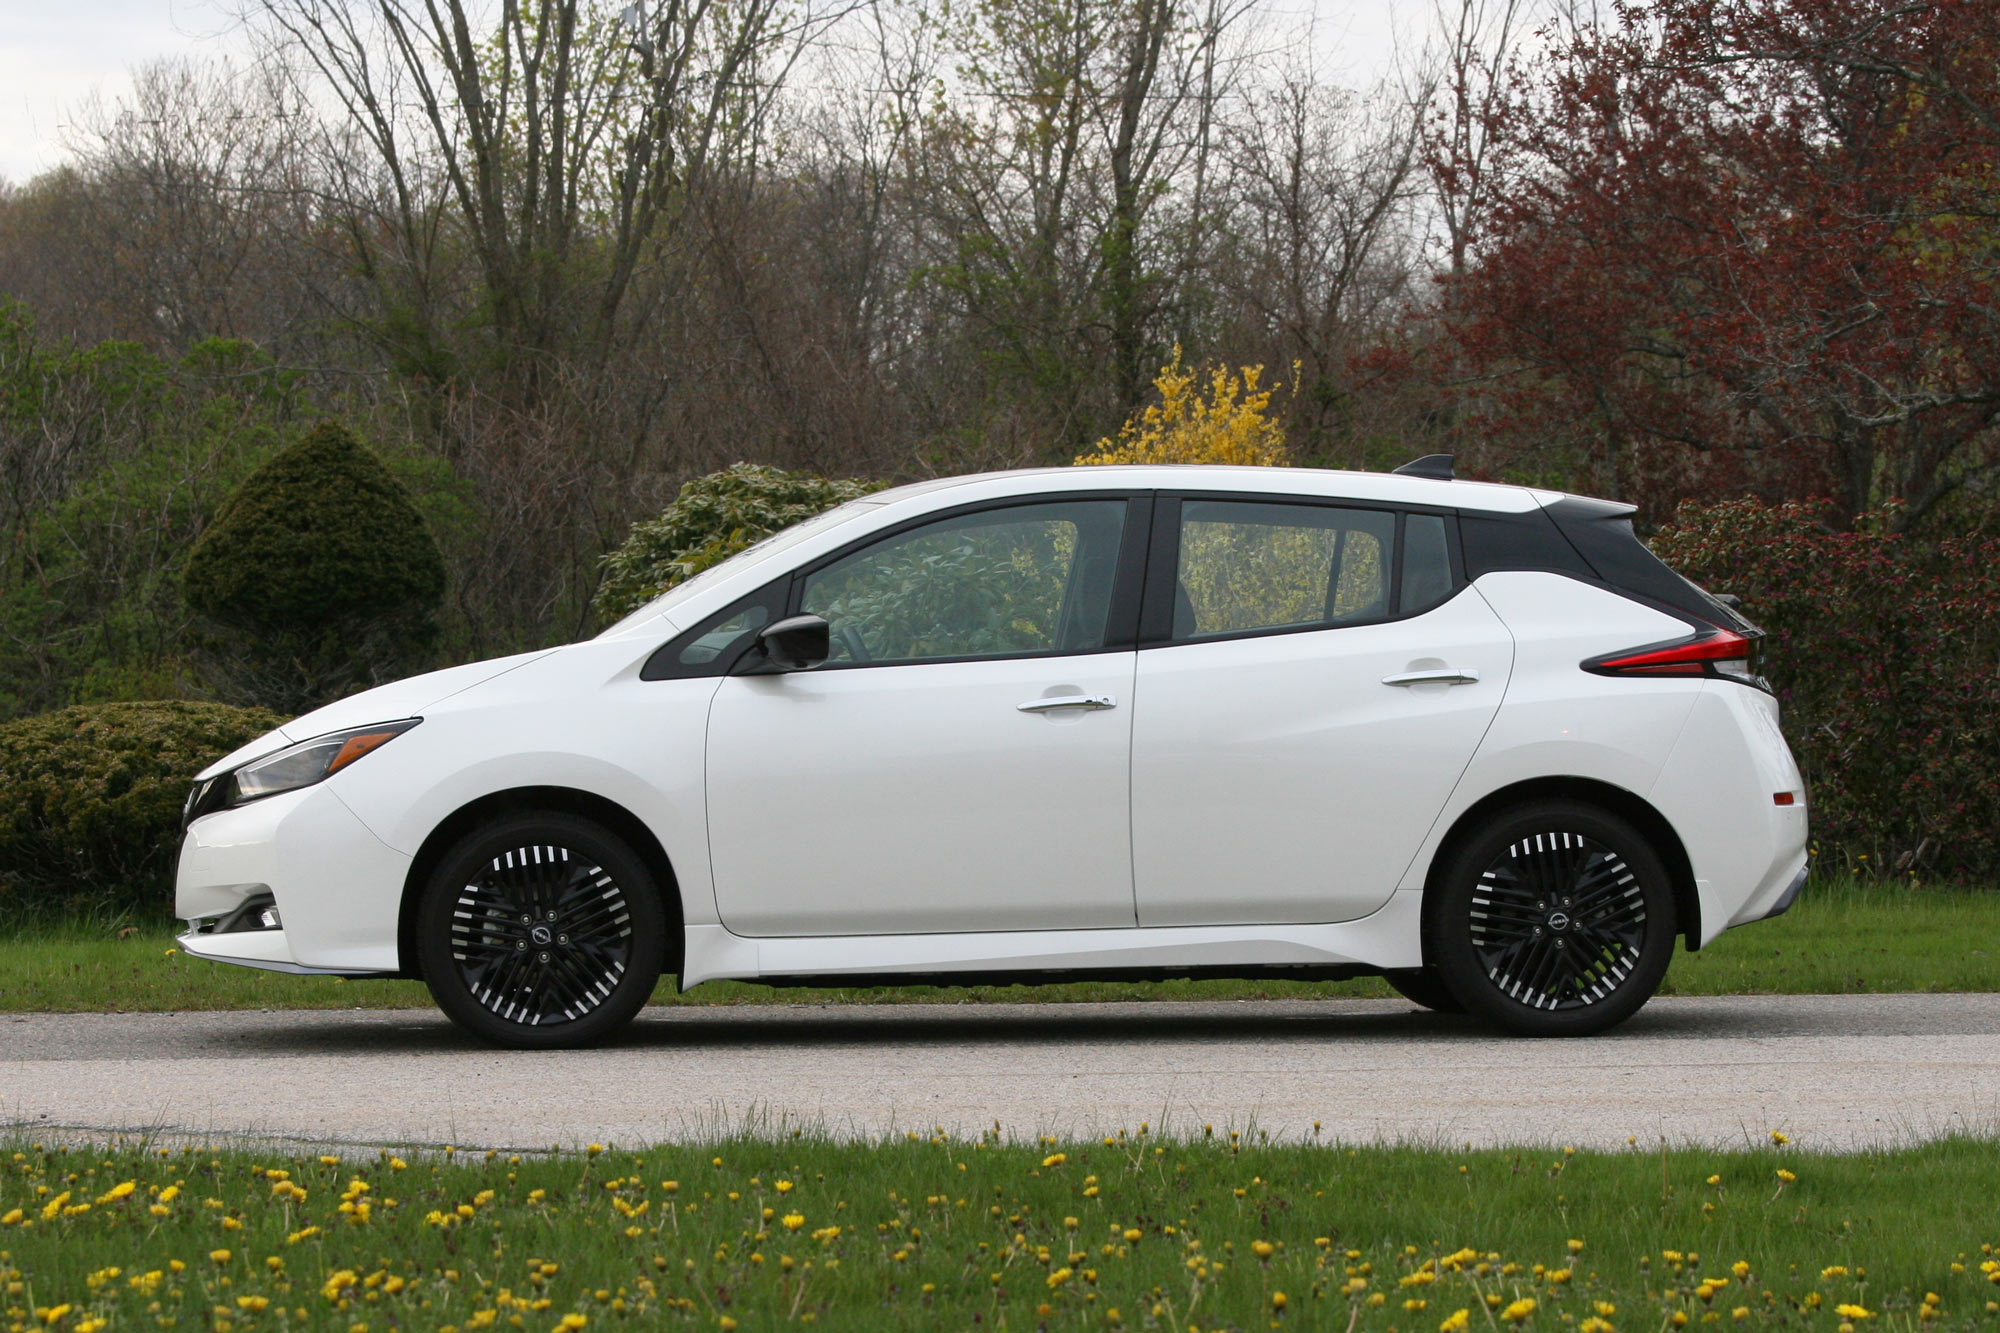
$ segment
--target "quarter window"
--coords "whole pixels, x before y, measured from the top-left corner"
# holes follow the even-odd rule
[[[1454,586],[1444,518],[1436,515],[1412,514],[1405,517],[1399,607],[1399,614],[1408,615],[1426,610],[1448,599]]]
[[[1380,511],[1276,503],[1191,500],[1183,503],[1172,637],[1178,641],[1265,630],[1360,623],[1389,616],[1396,516]]]
[[[806,578],[799,610],[827,618],[832,628],[832,664],[884,663],[1093,651],[1103,646],[1127,502],[1119,499],[1041,503],[957,515],[890,537],[826,566]]]

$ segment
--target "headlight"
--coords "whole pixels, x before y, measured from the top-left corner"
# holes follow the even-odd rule
[[[412,718],[339,731],[301,742],[195,785],[184,808],[184,825],[201,815],[316,784],[417,725],[422,719]]]

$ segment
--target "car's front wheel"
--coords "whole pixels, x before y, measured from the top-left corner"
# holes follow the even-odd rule
[[[574,1047],[593,1043],[628,1022],[650,996],[663,967],[666,924],[659,888],[644,863],[623,841],[596,823],[571,815],[551,812],[507,815],[474,831],[445,854],[427,883],[417,916],[417,949],[426,984],[445,1015],[472,1033],[496,1044],[528,1048]]]
[[[1591,805],[1561,800],[1530,803],[1498,815],[1458,846],[1425,907],[1426,962],[1468,1013],[1518,1035],[1577,1036],[1601,1032],[1630,1017],[1655,993],[1668,968],[1677,931],[1673,895],[1667,870],[1648,840],[1623,819]]]

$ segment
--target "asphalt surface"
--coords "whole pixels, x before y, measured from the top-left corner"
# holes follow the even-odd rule
[[[1010,1136],[1097,1134],[1146,1122],[1171,1134],[1233,1129],[1346,1141],[1602,1146],[1762,1141],[1775,1128],[1810,1150],[1904,1143],[1950,1133],[2000,1134],[2000,994],[1661,999],[1609,1036],[1558,1042],[1512,1040],[1393,1001],[650,1008],[618,1043],[587,1052],[521,1053],[482,1048],[432,1013],[385,1011],[0,1016],[0,1125],[32,1134],[96,1137],[139,1132],[204,1142],[244,1139],[330,1145],[431,1145],[528,1150],[595,1142],[629,1146],[747,1128],[776,1133],[800,1126],[841,1136],[999,1127]]]

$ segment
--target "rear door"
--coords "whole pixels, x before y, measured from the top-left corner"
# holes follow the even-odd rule
[[[1193,496],[1160,502],[1134,690],[1132,785],[1135,897],[1141,926],[1333,922],[1354,919],[1381,907],[1399,882],[1497,711],[1512,663],[1513,641],[1495,613],[1462,580],[1453,517],[1316,500]]]

